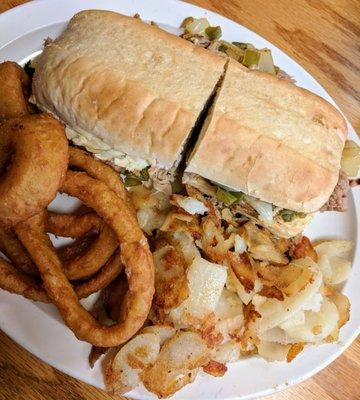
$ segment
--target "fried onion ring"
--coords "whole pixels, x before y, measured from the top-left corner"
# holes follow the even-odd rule
[[[0,288],[13,293],[21,295],[31,300],[48,303],[51,302],[46,292],[43,288],[41,282],[35,278],[17,270],[12,264],[0,258]],[[79,299],[88,297],[90,295],[108,286],[121,272],[123,268],[119,251],[118,253],[114,254],[97,275],[85,282],[73,285],[73,288]]]
[[[101,219],[93,212],[89,212],[85,214],[80,215],[74,214],[64,214],[53,212],[47,211],[45,221],[45,227],[46,231],[52,233],[57,236],[76,238],[83,236],[85,234],[98,233],[102,224]]]
[[[31,86],[29,78],[23,69],[16,62],[7,61],[0,64],[0,123],[5,120],[30,114],[32,110],[31,106],[28,102]]]
[[[120,244],[121,257],[124,264],[129,286],[126,302],[125,319],[109,327],[102,326],[91,314],[82,307],[75,292],[71,286],[62,270],[61,262],[53,249],[49,239],[44,230],[44,223],[42,215],[36,215],[16,226],[16,231],[20,239],[29,252],[39,269],[45,289],[52,301],[57,307],[65,322],[79,339],[97,346],[106,347],[116,346],[129,340],[141,327],[145,321],[149,312],[154,292],[154,268],[152,256],[147,242],[132,211],[127,207],[126,203],[103,183],[90,177],[84,173],[68,171],[61,191],[78,198],[89,207],[93,209],[113,229],[117,236]]]
[[[38,275],[38,271],[27,251],[22,244],[18,239],[16,235],[12,230],[8,230],[0,226],[0,251],[4,253],[10,260],[14,264],[21,270],[27,274],[36,276]]]
[[[118,246],[118,242],[117,237],[113,231],[108,225],[103,223],[99,233],[94,240],[93,240],[84,253],[70,260],[63,263],[63,271],[69,280],[76,280],[83,279],[97,272],[108,260],[114,253]]]
[[[127,192],[120,177],[118,172],[117,172],[109,166],[98,160],[91,155],[80,149],[73,147],[69,147],[70,153],[69,166],[74,167],[83,171],[87,173],[91,177],[99,180],[103,182],[112,190],[123,200],[128,199],[129,197]]]
[[[74,285],[74,288],[79,298],[83,298],[104,288],[108,285],[119,275],[123,268],[121,254],[118,250],[102,268],[98,275],[94,277],[83,283]]]
[[[50,116],[43,114],[36,114],[12,119],[4,122],[0,127],[0,153],[12,154],[10,165],[0,178],[0,224],[6,227],[11,227],[41,211],[53,200],[64,178],[68,163],[68,144],[62,124]]]
[[[99,271],[114,253],[118,247],[118,241],[116,236],[112,229],[106,224],[94,213],[88,213],[83,215],[69,214],[61,214],[46,212],[45,221],[45,230],[56,235],[67,237],[80,237],[85,235],[85,240],[79,239],[82,251],[78,251],[79,244],[75,243],[59,249],[59,255],[63,263],[63,270],[69,280],[80,280],[88,277]],[[97,237],[92,238],[88,236],[97,231]]]

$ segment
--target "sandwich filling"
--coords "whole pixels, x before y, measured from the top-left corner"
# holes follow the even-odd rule
[[[89,152],[93,154],[97,158],[109,164],[123,176],[126,186],[131,187],[143,184],[148,188],[154,188],[156,191],[163,192],[169,195],[172,193],[171,185],[175,178],[176,167],[175,166],[168,170],[157,166],[150,166],[149,162],[139,157],[129,155],[114,149],[102,140],[87,132],[78,132],[67,126],[66,131],[67,138],[72,141],[75,145],[85,148]]]
[[[312,218],[312,214],[307,214],[278,207],[274,205],[248,195],[242,192],[235,192],[221,186],[217,185],[194,173],[185,173],[183,177],[183,183],[192,187],[198,190],[210,200],[217,209],[221,209],[228,208],[231,214],[233,220],[243,220],[244,216],[259,223],[271,230],[272,228],[278,232],[281,225],[287,224],[294,228],[298,225],[303,226]]]

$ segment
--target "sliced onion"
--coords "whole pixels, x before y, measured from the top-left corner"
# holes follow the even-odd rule
[[[234,239],[235,241],[234,246],[235,252],[241,254],[246,251],[247,247],[247,245],[245,241],[240,235],[236,234]]]
[[[270,225],[273,221],[274,216],[273,207],[271,203],[269,203],[247,196],[246,199],[249,204],[257,211],[260,217],[263,221],[269,223]]]
[[[194,198],[190,197],[176,196],[176,200],[179,206],[182,208],[187,212],[192,215],[197,214],[203,215],[205,213],[209,211],[207,207],[200,201]]]

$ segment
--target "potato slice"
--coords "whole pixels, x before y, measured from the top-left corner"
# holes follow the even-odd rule
[[[287,355],[291,347],[291,345],[285,345],[277,343],[271,342],[269,342],[261,340],[257,346],[259,356],[263,358],[268,361],[284,361],[287,359]]]
[[[315,249],[318,255],[318,264],[324,276],[324,282],[328,285],[335,285],[344,282],[349,276],[351,269],[351,262],[346,258],[353,247],[353,243],[351,241],[341,240],[332,240],[323,242],[315,246]]]
[[[240,346],[235,340],[231,340],[222,344],[216,351],[215,355],[213,356],[213,360],[214,360],[221,363],[230,363],[238,361],[241,357]]]
[[[156,334],[159,336],[160,344],[161,345],[168,339],[173,336],[174,336],[176,332],[175,328],[169,325],[151,325],[153,326],[148,326],[142,329],[141,333],[151,333]]]
[[[298,312],[302,310],[308,303],[310,298],[312,298],[319,290],[322,283],[322,273],[318,270],[316,265],[311,259],[307,258],[304,262],[308,264],[313,273],[312,279],[310,281],[305,287],[294,296],[287,297],[283,302],[273,298],[265,299],[258,295],[254,295],[253,302],[256,310],[261,316],[256,323],[259,334],[279,325],[293,317]]]
[[[141,375],[141,380],[146,388],[160,397],[167,397],[173,394],[189,383],[193,381],[196,375],[198,368],[206,364],[211,359],[211,352],[204,341],[198,333],[192,332],[177,332],[175,336],[166,341],[162,347],[159,355],[155,363],[144,371]]]
[[[335,304],[325,297],[319,312],[305,311],[305,323],[285,329],[286,334],[294,340],[298,342],[315,343],[319,343],[329,335],[330,335],[337,326],[339,319],[339,313]]]
[[[189,293],[188,298],[181,303],[180,306],[170,312],[169,316],[174,323],[180,325],[201,325],[202,321],[210,314],[214,312],[224,287],[227,277],[227,271],[226,267],[213,263],[209,262],[204,259],[197,257],[188,269],[186,274],[188,283]]]
[[[105,374],[105,383],[110,392],[117,395],[123,394],[135,388],[140,382],[139,373],[144,369],[155,362],[159,354],[160,348],[160,340],[159,335],[152,333],[144,333],[136,336],[123,346],[116,355],[112,362],[107,367]]]

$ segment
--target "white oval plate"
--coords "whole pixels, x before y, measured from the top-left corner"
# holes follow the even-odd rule
[[[253,32],[224,17],[189,4],[170,0],[35,0],[0,15],[0,61],[11,60],[23,63],[41,49],[44,38],[57,36],[71,17],[77,12],[83,9],[109,9],[129,15],[139,13],[143,19],[155,21],[175,31],[186,16],[207,17],[213,25],[221,25],[225,40],[251,42],[257,47],[267,47],[272,50],[275,63],[294,77],[299,85],[313,91],[334,104],[329,95],[302,67],[273,45]],[[187,386],[175,395],[175,399],[251,399],[269,394],[300,382],[308,378],[326,366],[342,353],[356,337],[360,330],[360,296],[358,288],[360,277],[360,262],[359,245],[354,251],[353,273],[343,289],[351,302],[351,317],[349,322],[342,330],[339,344],[332,344],[308,348],[291,363],[268,363],[261,359],[253,357],[231,365],[223,378],[212,378],[205,375],[199,376],[193,384]],[[99,362],[93,370],[89,368],[87,359],[90,348],[88,344],[78,341],[70,330],[66,328],[54,307],[50,305],[40,305],[0,290],[0,328],[22,346],[52,366],[76,378],[100,388],[104,387]],[[360,209],[360,191],[358,187],[349,198],[349,211],[344,214],[327,212],[316,216],[306,233],[312,238],[339,238],[350,239],[356,242],[359,235],[358,213]],[[72,203],[67,197],[59,196],[51,206],[55,209],[68,209]],[[140,388],[128,394],[131,398],[142,399],[156,398]],[[354,130],[349,126],[351,137],[356,138]]]

